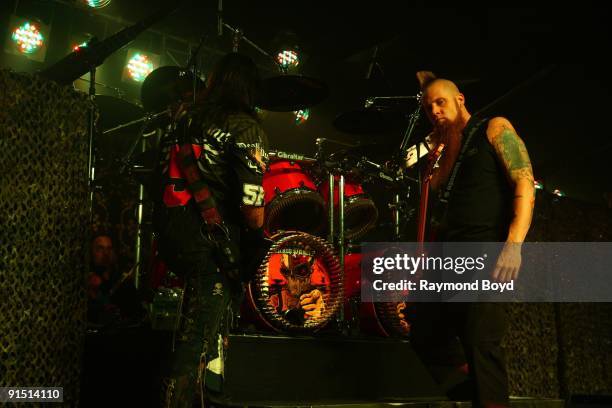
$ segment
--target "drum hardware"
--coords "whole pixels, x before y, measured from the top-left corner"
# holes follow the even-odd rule
[[[89,95],[92,106],[89,112],[88,135],[88,177],[90,194],[89,203],[90,222],[93,222],[93,207],[95,184],[95,157],[94,152],[95,116],[96,84],[96,68],[117,50],[131,41],[150,26],[163,19],[182,5],[184,1],[177,1],[168,6],[162,8],[141,21],[116,33],[102,41],[95,39],[90,40],[86,47],[78,48],[59,61],[42,71],[39,75],[64,85],[70,84],[86,73],[90,73]]]
[[[258,106],[263,109],[270,111],[281,112],[292,112],[312,107],[320,103],[328,97],[329,93],[329,88],[321,81],[317,79],[301,75],[291,75],[285,74],[267,78],[263,80],[263,91]]]
[[[265,110],[279,112],[291,112],[312,107],[320,103],[328,97],[329,93],[329,89],[327,85],[320,80],[302,75],[288,75],[278,61],[271,55],[244,35],[244,32],[237,28],[231,26],[220,19],[218,22],[219,27],[225,27],[233,34],[233,51],[237,52],[240,41],[244,41],[273,63],[275,67],[282,74],[267,78],[262,81],[262,91],[257,104],[258,107]]]
[[[156,289],[153,295],[153,298],[149,306],[149,311],[151,322],[151,326],[153,330],[160,330],[169,331],[176,330],[180,321],[180,311],[184,292],[183,288],[171,288],[161,287]]]
[[[286,160],[299,162],[313,164],[317,162],[317,158],[312,158],[295,153],[284,152],[282,151],[273,150],[267,153],[270,160]]]
[[[147,127],[154,121],[165,116],[170,116],[171,112],[169,108],[165,110],[154,114],[148,114],[138,119],[133,120],[103,131],[102,134],[104,135],[116,132],[125,128],[141,123],[145,122],[145,126]]]
[[[142,83],[140,97],[141,103],[145,110],[149,112],[159,112],[173,105],[177,105],[181,103],[192,104],[197,96],[199,91],[205,88],[204,82],[200,77],[194,65],[197,60],[194,56],[198,54],[193,54],[186,67],[170,66],[162,66],[152,71],[145,79]]]
[[[333,121],[333,126],[341,132],[357,135],[375,135],[399,129],[402,127],[405,121],[405,115],[399,110],[385,107],[371,106],[370,107],[347,111],[339,114]]]
[[[364,108],[369,108],[375,106],[379,107],[384,106],[388,106],[394,104],[401,103],[410,100],[416,100],[420,103],[420,96],[418,95],[415,96],[412,95],[408,96],[381,96],[367,97],[364,103]]]
[[[400,145],[399,150],[400,155],[407,150],[411,141],[413,133],[417,123],[420,118],[421,110],[421,104],[423,95],[420,91],[415,97],[417,104],[416,108],[409,116],[409,122],[404,133],[403,139]],[[418,144],[417,147],[418,150]]]

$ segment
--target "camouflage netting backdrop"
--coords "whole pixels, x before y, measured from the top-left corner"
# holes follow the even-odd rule
[[[78,401],[80,369],[85,329],[86,303],[85,280],[86,269],[85,260],[89,215],[87,175],[88,157],[88,99],[86,95],[35,76],[0,70],[0,231],[0,386],[63,386],[65,406],[76,406]]]
[[[559,303],[555,304],[534,303],[530,304],[512,304],[510,310],[510,326],[505,342],[509,364],[510,391],[512,395],[548,397],[567,397],[573,394],[612,394],[612,305],[608,303]],[[612,241],[612,211],[601,206],[558,197],[539,191],[537,197],[535,214],[528,241],[553,242]]]

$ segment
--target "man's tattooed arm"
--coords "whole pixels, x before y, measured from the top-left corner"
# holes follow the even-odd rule
[[[514,216],[509,229],[507,241],[520,243],[524,241],[531,223],[535,199],[534,178],[530,159],[524,143],[508,120],[501,117],[497,117],[490,120],[487,131],[487,136],[505,170],[514,190],[514,198],[513,202]]]

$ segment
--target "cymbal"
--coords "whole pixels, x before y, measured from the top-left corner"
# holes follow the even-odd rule
[[[132,103],[123,99],[107,95],[96,95],[95,100],[95,105],[98,107],[100,115],[98,122],[98,130],[104,130],[109,129],[124,123],[132,121],[143,117],[144,111],[141,107],[134,103]]]
[[[356,134],[368,134],[385,132],[394,129],[400,125],[404,119],[403,114],[399,111],[387,108],[370,107],[361,109],[344,112],[338,115],[333,122],[334,127],[342,132]]]
[[[327,85],[317,79],[299,75],[282,75],[263,79],[262,93],[258,106],[263,109],[271,111],[282,112],[296,111],[314,106],[326,99],[329,94],[329,89]]]
[[[351,147],[350,147],[339,150],[330,155],[330,158],[339,159],[358,159],[365,157],[372,159],[376,158],[377,159],[385,158],[390,159],[395,151],[398,147],[389,143],[366,143]]]
[[[168,108],[170,104],[184,100],[190,97],[193,93],[193,74],[176,66],[164,66],[156,69],[149,74],[143,82],[141,89],[141,101],[142,105],[147,112],[158,112]],[[205,86],[202,80],[197,78],[197,89],[201,89]]]

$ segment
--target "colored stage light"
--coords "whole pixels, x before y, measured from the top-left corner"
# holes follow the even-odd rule
[[[564,197],[567,195],[564,192],[558,189],[554,189],[552,193],[557,196],[560,197]]]
[[[45,39],[37,24],[29,22],[26,22],[13,30],[11,37],[17,46],[19,51],[24,54],[32,54],[34,53],[43,47]]]
[[[292,50],[282,50],[277,55],[277,61],[283,68],[296,67],[299,65],[299,57],[297,52]]]
[[[127,53],[122,75],[122,81],[129,83],[142,83],[148,75],[157,68],[159,67],[160,56],[140,49],[129,49]]]
[[[307,121],[310,115],[310,111],[307,109],[303,109],[305,110],[299,110],[294,112],[295,116],[295,120],[297,125],[301,125]]]
[[[89,7],[94,8],[103,8],[107,6],[111,3],[111,0],[83,0]]]
[[[534,186],[536,190],[543,190],[544,188],[544,186],[542,182],[538,180],[534,180]]]
[[[5,51],[10,54],[24,56],[29,59],[40,62],[44,62],[48,45],[50,28],[48,24],[29,18],[25,18],[12,15],[9,22],[8,35],[5,41]]]
[[[84,48],[91,46],[96,40],[94,36],[91,33],[79,32],[73,34],[70,39],[70,47],[69,52],[77,52]]]
[[[73,45],[72,50],[76,52],[83,48],[87,47],[88,43],[86,42],[82,42],[84,43],[78,44]]]
[[[298,66],[302,66],[305,60],[305,56],[301,48],[299,39],[295,32],[287,30],[284,30],[277,33],[271,43],[271,48],[274,52],[275,59],[282,73],[289,74],[299,74]]]
[[[144,54],[136,53],[129,61],[127,67],[130,77],[134,80],[138,82],[142,82],[146,77],[149,74],[154,70],[154,66],[148,56]]]

